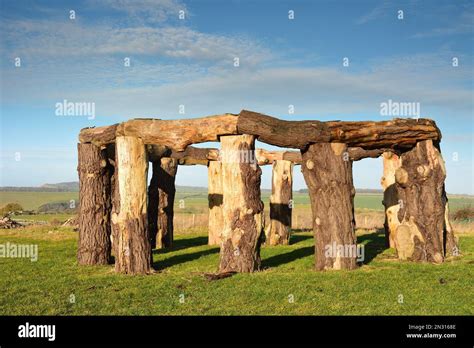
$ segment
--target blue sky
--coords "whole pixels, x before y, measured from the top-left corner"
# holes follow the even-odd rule
[[[228,112],[237,113],[244,108],[291,120],[308,119],[331,120],[385,120],[390,117],[380,115],[380,104],[388,100],[420,103],[421,116],[434,119],[443,133],[442,149],[448,171],[447,192],[474,194],[473,32],[474,8],[472,1],[246,1],[105,0],[69,1],[1,1],[0,16],[0,83],[1,113],[0,186],[30,186],[53,182],[77,180],[77,134],[82,127],[106,125],[136,117],[152,117],[166,119],[189,118]],[[358,188],[380,188],[381,159],[359,161],[354,164],[354,182]],[[91,120],[84,116],[55,116],[55,104],[64,100],[95,103],[96,117]],[[207,186],[207,171],[204,167],[179,167],[178,185]],[[261,186],[271,187],[271,169],[265,166]],[[295,189],[306,187],[300,169],[295,169]],[[294,105],[295,114],[288,114],[288,105]],[[21,58],[21,67],[15,67],[15,58]],[[124,67],[124,58],[130,58],[130,67]],[[185,105],[185,114],[179,114],[179,105]],[[294,10],[294,20],[287,18],[290,10]],[[76,19],[70,19],[70,10],[75,10]],[[349,66],[343,67],[344,57],[349,58]],[[458,58],[459,66],[453,67],[453,57]],[[178,18],[181,9],[185,14],[184,21]],[[233,66],[236,56],[240,62],[240,67]],[[398,19],[398,10],[403,10],[403,19]]]

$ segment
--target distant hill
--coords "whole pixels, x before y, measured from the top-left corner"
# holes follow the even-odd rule
[[[79,182],[61,182],[63,183],[49,184],[45,184],[41,186],[40,187],[40,188],[51,189],[56,189],[61,192],[63,191],[74,192],[79,191]]]
[[[70,192],[79,192],[79,182],[75,182],[64,182],[52,184],[47,183],[37,187],[24,187],[8,186],[0,187],[0,192]],[[198,193],[207,194],[208,190],[207,187],[189,186],[181,186],[177,185],[176,189],[178,193]],[[363,188],[361,189],[356,189],[356,194],[381,194],[384,192],[380,189],[371,189]],[[464,194],[448,194],[449,196],[454,197],[473,197],[472,195]],[[271,194],[271,190],[263,188],[261,190],[262,194]],[[302,193],[308,193],[308,189],[302,189],[298,190],[293,191],[295,192]]]
[[[52,184],[48,183],[42,185],[37,187],[15,186],[8,186],[0,187],[0,191],[7,192],[13,192],[11,191],[20,192],[79,192],[79,182],[75,182],[64,182]],[[190,193],[194,192],[196,193],[205,191],[207,195],[207,187],[181,186],[177,185],[176,188],[178,192],[183,192]]]
[[[366,188],[358,189],[357,187],[356,192],[356,193],[361,194],[382,194],[383,192],[383,190],[379,189],[364,189]],[[308,193],[308,189],[301,189],[297,191],[300,193]]]
[[[38,187],[28,187],[8,186],[0,187],[0,191],[9,192],[7,191],[24,192],[79,192],[79,182],[61,182],[63,183],[49,184],[45,184]]]

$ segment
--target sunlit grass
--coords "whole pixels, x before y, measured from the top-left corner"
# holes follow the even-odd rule
[[[474,314],[474,237],[470,235],[460,236],[462,257],[450,259],[441,265],[401,262],[396,259],[393,250],[384,248],[383,235],[377,231],[358,231],[358,241],[365,245],[366,262],[356,271],[340,271],[318,272],[313,271],[314,257],[313,239],[311,232],[300,232],[293,234],[290,246],[262,247],[262,271],[251,274],[238,274],[229,278],[213,281],[206,280],[202,273],[217,271],[219,248],[207,246],[206,232],[199,230],[183,235],[177,235],[173,250],[155,250],[153,257],[155,273],[147,276],[130,276],[115,274],[112,266],[79,267],[76,263],[77,233],[68,228],[41,226],[0,232],[0,243],[38,243],[39,257],[37,263],[26,259],[0,259],[0,315],[53,315],[104,315],[108,314],[153,315],[332,315],[374,314],[379,315],[409,315]]]

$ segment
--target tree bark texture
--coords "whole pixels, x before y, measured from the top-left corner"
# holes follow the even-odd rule
[[[224,225],[220,255],[220,272],[234,271],[239,272],[252,272],[260,268],[260,247],[263,230],[263,203],[260,196],[261,170],[255,160],[254,147],[254,137],[249,135],[241,135],[239,136],[224,136],[220,138],[221,146],[223,202],[223,215]]]
[[[116,138],[116,170],[115,184],[118,188],[118,204],[113,208],[119,210],[112,213],[112,222],[118,226],[117,237],[115,268],[116,272],[128,274],[147,274],[151,272],[151,247],[148,230],[147,209],[147,177],[148,163],[144,144],[140,138],[126,136]]]
[[[158,206],[156,218],[157,222],[156,229],[150,231],[151,234],[155,236],[156,244],[156,248],[170,248],[173,244],[173,231],[174,203],[174,199],[176,192],[175,179],[176,181],[176,173],[178,169],[178,162],[175,158],[163,157],[159,163],[153,163],[153,176],[156,170],[157,176],[157,183],[156,187],[158,192]]]
[[[344,144],[337,144],[322,143],[310,145],[307,149],[302,151],[302,171],[309,191],[313,216],[313,227],[315,239],[315,270],[340,269],[352,270],[357,267],[356,261],[357,257],[354,215],[354,200],[355,190],[353,186],[352,171],[352,162],[344,154],[348,147]]]
[[[209,220],[208,243],[210,245],[220,245],[221,241],[221,237],[223,230],[223,199],[222,176],[222,165],[220,161],[211,161],[208,165],[208,192],[209,214]]]
[[[386,246],[394,248],[395,244],[393,239],[396,230],[399,225],[398,217],[398,213],[400,206],[398,199],[397,189],[395,183],[395,172],[401,165],[401,160],[399,156],[391,152],[385,152],[383,155],[383,176],[381,179],[381,184],[383,188],[383,203],[385,211],[385,220],[384,225],[386,241]]]
[[[270,222],[267,228],[266,235],[266,244],[271,245],[286,245],[289,243],[291,227],[292,213],[292,194],[293,172],[293,165],[291,161],[283,160],[277,160],[273,162],[272,183],[272,193],[270,197]]]
[[[111,254],[111,243],[110,238],[111,228],[110,224],[111,204],[111,174],[110,165],[108,164],[106,151],[95,145],[90,143],[78,144],[78,170],[80,186],[79,203],[80,214],[79,215],[79,240],[77,256],[79,265],[92,265],[105,264],[109,263]]]
[[[446,174],[444,162],[439,149],[433,142],[428,140],[417,142],[417,146],[401,155],[401,167],[396,171],[395,176],[397,192],[400,202],[400,208],[397,215],[400,223],[394,236],[394,242],[399,258],[403,260],[424,261],[439,263],[444,261],[445,256],[449,255],[456,245],[453,233],[446,215],[447,200],[444,185]],[[446,246],[450,249],[446,251]]]

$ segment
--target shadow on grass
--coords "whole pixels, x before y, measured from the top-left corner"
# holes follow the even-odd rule
[[[293,231],[290,237],[290,245],[293,245],[299,243],[308,239],[312,239],[313,237],[313,235],[302,235],[297,233],[305,232],[309,232],[312,230],[304,229],[299,229],[297,230],[293,230]]]
[[[306,257],[314,253],[314,246],[308,246],[291,251],[286,253],[273,256],[267,259],[262,259],[262,265],[265,269],[265,267],[277,267],[280,265],[289,263],[298,259]]]
[[[153,264],[153,268],[158,271],[170,267],[178,265],[184,263],[188,262],[193,261],[202,257],[208,255],[219,253],[219,248],[214,247],[214,248],[199,251],[180,255],[176,255],[159,261],[155,261]]]
[[[371,262],[376,256],[380,254],[387,249],[385,242],[385,235],[383,229],[378,229],[374,232],[369,234],[365,234],[357,237],[357,244],[365,244],[364,248],[365,256],[363,264],[367,264]]]
[[[178,239],[173,241],[173,245],[171,248],[159,249],[155,249],[153,250],[153,254],[164,254],[175,251],[184,249],[198,246],[207,245],[208,241],[208,237],[202,236],[198,236],[200,237],[195,237],[183,239]]]

